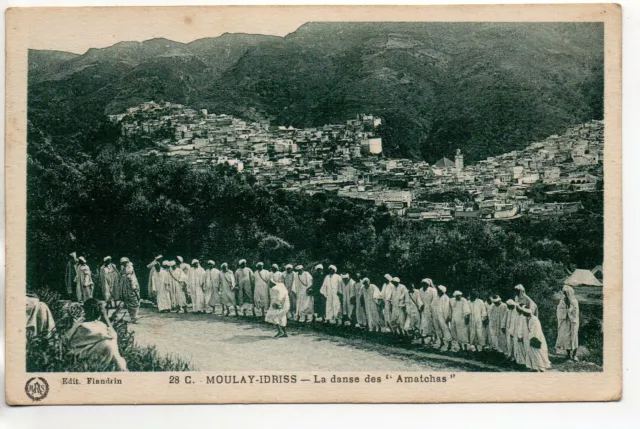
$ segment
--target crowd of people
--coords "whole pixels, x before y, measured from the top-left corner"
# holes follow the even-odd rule
[[[376,332],[384,332],[418,341],[425,345],[444,351],[495,352],[533,371],[544,371],[550,367],[547,344],[538,315],[538,309],[521,284],[514,286],[514,297],[503,302],[500,296],[492,295],[485,300],[472,290],[466,298],[458,289],[449,296],[446,288],[425,277],[417,287],[410,283],[404,285],[399,278],[386,274],[381,288],[359,274],[338,273],[336,265],[316,265],[310,273],[302,266],[272,264],[269,270],[259,261],[252,270],[244,259],[239,261],[234,272],[225,261],[218,269],[214,260],[208,260],[203,267],[197,258],[187,264],[181,256],[168,260],[159,255],[146,266],[149,270],[148,291],[159,312],[195,313],[258,317],[277,327],[276,338],[288,337],[286,327],[289,320],[305,323],[323,323]],[[116,267],[108,255],[99,269],[99,296],[110,308],[124,303],[133,324],[139,319],[140,289],[133,265],[127,257],[120,258],[120,268]],[[577,360],[579,316],[579,306],[572,287],[565,285],[557,308],[558,330],[556,349],[566,351],[568,358]],[[84,258],[72,253],[67,268],[67,289],[71,293],[74,287],[77,300],[83,302],[95,297],[91,272]]]

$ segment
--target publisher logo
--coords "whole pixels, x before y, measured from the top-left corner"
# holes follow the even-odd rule
[[[48,383],[44,378],[40,377],[33,377],[28,380],[25,386],[25,393],[31,400],[36,401],[40,401],[46,397],[49,391],[49,387]]]

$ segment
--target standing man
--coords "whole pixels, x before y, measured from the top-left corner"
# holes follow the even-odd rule
[[[471,350],[481,351],[486,344],[485,330],[487,325],[487,313],[486,306],[483,300],[479,298],[477,292],[471,291],[470,295],[471,301],[470,333],[470,338]]]
[[[283,277],[283,282],[285,286],[289,292],[290,305],[290,309],[289,313],[287,317],[291,320],[296,311],[296,300],[294,295],[292,291],[294,279],[295,275],[293,271],[293,267],[290,263],[285,266],[285,271],[286,272],[282,273]]]
[[[358,328],[366,328],[367,326],[366,310],[363,298],[364,286],[364,282],[360,280],[356,281],[356,305],[355,303],[356,311],[355,309],[356,325],[354,325]],[[360,279],[360,275],[358,272],[355,276]]]
[[[186,275],[190,267],[189,264],[185,263],[183,258],[181,256],[177,256],[178,264],[178,266]]]
[[[76,294],[78,302],[83,302],[90,298],[93,298],[93,290],[94,286],[89,266],[88,266],[84,257],[80,256],[78,259],[78,265],[76,279]]]
[[[516,326],[518,315],[516,308],[516,304],[514,300],[510,299],[506,301],[507,309],[507,314],[504,323],[506,339],[506,347],[505,356],[511,360],[515,360],[514,351],[514,341]]]
[[[205,271],[200,265],[199,260],[193,259],[191,264],[191,268],[188,270],[187,279],[187,284],[192,303],[192,312],[197,313],[205,313],[205,295],[204,291]]]
[[[66,292],[69,297],[78,296],[75,292],[76,284],[77,269],[78,265],[78,260],[76,256],[76,252],[69,253],[69,259],[66,266],[65,271],[65,280]]]
[[[172,261],[166,260],[166,266],[163,260],[163,282],[166,293],[169,298],[169,310],[171,311],[177,307],[177,298],[175,294],[174,287],[174,282],[172,272],[172,267],[171,265]]]
[[[159,312],[170,312],[172,305],[171,293],[170,289],[171,285],[170,280],[170,275],[168,272],[169,267],[169,263],[166,259],[162,262],[162,266],[159,272],[158,281],[156,288],[156,301],[157,307]]]
[[[526,365],[527,346],[524,344],[528,342],[528,329],[527,320],[523,311],[523,308],[518,304],[516,304],[516,311],[518,315],[516,322],[516,325],[514,341],[514,358],[516,362],[521,365]]]
[[[112,292],[119,280],[119,275],[117,267],[112,262],[111,256],[106,256],[103,260],[103,264],[100,268],[99,279],[103,298],[107,305],[114,307],[113,297]]]
[[[538,315],[538,310],[537,306],[533,300],[525,293],[525,287],[521,284],[519,284],[514,287],[515,291],[515,296],[514,300],[516,304],[525,305],[530,309],[532,314],[537,317]]]
[[[274,336],[277,338],[283,337],[288,337],[286,330],[287,316],[290,310],[289,296],[289,292],[283,283],[278,283],[272,278],[270,281],[270,294],[271,300],[270,307],[265,316],[265,321],[276,325],[278,330],[277,334]]]
[[[402,284],[400,284],[400,279],[394,276],[391,280],[393,287],[390,303],[391,319],[391,324],[392,332],[401,335],[403,334],[407,315],[406,303],[408,291],[406,287]]]
[[[215,263],[212,259],[207,262],[207,269],[205,270],[204,291],[205,307],[207,313],[215,313],[216,304],[218,304],[220,300],[219,279],[219,271],[215,267]]]
[[[343,280],[337,273],[337,269],[335,265],[329,265],[329,273],[325,278],[320,292],[325,298],[326,305],[325,310],[325,323],[336,323],[341,317],[341,311],[342,307],[340,299],[342,295]]]
[[[405,334],[411,336],[412,339],[418,337],[422,338],[420,332],[422,312],[424,304],[419,293],[411,282],[407,288],[407,292],[405,300],[406,306],[406,319],[404,327]]]
[[[236,283],[235,275],[228,269],[228,265],[226,262],[221,265],[220,280],[221,299],[223,307],[223,313],[226,317],[230,315],[230,308],[235,308],[235,316],[239,315],[235,297]]]
[[[313,318],[313,299],[312,292],[313,280],[311,274],[304,270],[303,265],[297,265],[292,290],[296,303],[296,310],[295,317],[301,322],[311,322]]]
[[[269,290],[270,292],[269,282],[272,277],[270,272],[264,268],[264,263],[259,261],[256,265],[256,270],[254,273],[254,309],[260,309],[261,313],[261,316],[265,316],[268,309],[269,309],[270,303]]]
[[[365,277],[362,281],[361,297],[366,325],[370,332],[381,332],[384,325],[384,318],[383,314],[384,304],[380,290],[376,285],[370,284],[370,280]]]
[[[435,336],[435,330],[432,305],[433,301],[438,299],[438,294],[432,280],[428,278],[426,278],[421,281],[421,289],[417,292],[419,292],[421,300],[424,304],[422,313],[422,317],[420,330],[422,339],[422,344],[425,344],[425,338],[427,344],[430,344]]]
[[[153,298],[157,296],[157,293],[160,288],[159,284],[160,280],[161,267],[160,260],[162,259],[162,255],[158,255],[152,262],[147,265],[147,268],[150,270],[149,275],[147,294],[148,298]]]
[[[507,308],[506,304],[502,303],[501,299],[498,295],[494,295],[492,299],[492,305],[488,312],[490,341],[491,347],[495,350],[501,353],[505,353],[506,349],[506,329],[504,325],[504,321],[507,313]]]
[[[578,362],[577,353],[579,345],[578,341],[579,323],[579,304],[573,288],[568,285],[564,285],[562,291],[562,296],[559,301],[557,308],[557,323],[558,329],[557,334],[556,349],[566,351],[568,359],[572,359]]]
[[[353,326],[354,317],[356,292],[355,289],[355,281],[351,279],[349,273],[342,274],[343,284],[342,307],[342,323],[344,326],[346,322],[349,322],[349,326]]]
[[[243,316],[246,316],[246,306],[250,306],[254,317],[255,317],[255,309],[253,306],[253,295],[254,275],[252,270],[246,266],[247,261],[245,259],[241,259],[238,264],[239,268],[235,272],[238,298],[237,296],[237,304],[242,307]]]
[[[466,350],[468,349],[469,341],[469,328],[471,311],[467,300],[462,296],[462,292],[456,290],[453,294],[454,299],[451,303],[451,309],[452,313],[451,320],[451,325],[452,337],[458,344],[461,349]]]
[[[313,292],[314,308],[314,322],[319,319],[324,321],[325,315],[326,304],[324,295],[320,291],[322,287],[324,280],[324,274],[323,272],[324,268],[322,264],[319,264],[315,266],[312,274],[313,282],[312,288]]]
[[[137,323],[138,317],[140,295],[139,284],[134,269],[133,265],[128,258],[124,257],[120,259],[121,265],[121,275],[123,287],[122,289],[123,293],[123,299],[125,303],[132,323]]]
[[[284,283],[284,278],[283,273],[279,270],[279,266],[278,265],[274,263],[271,267],[271,276],[276,282],[277,283]]]
[[[434,300],[433,311],[434,319],[436,327],[436,336],[437,340],[442,340],[442,345],[440,349],[442,351],[446,351],[450,350],[452,339],[452,337],[449,325],[451,318],[451,309],[450,300],[446,293],[446,287],[442,285],[438,285],[438,299]]]
[[[384,319],[385,325],[388,330],[391,330],[391,296],[393,292],[394,287],[391,281],[393,277],[389,274],[385,274],[386,283],[384,283],[381,292],[384,303]]]
[[[186,286],[186,276],[183,270],[175,261],[171,261],[169,272],[171,280],[171,288],[173,292],[174,300],[173,305],[178,313],[186,313],[187,303],[185,292]]]
[[[533,314],[531,309],[527,308],[527,306],[523,306],[522,309],[526,318],[528,333],[529,344],[526,348],[526,366],[532,370],[538,372],[543,372],[551,366],[548,356],[548,349],[545,337],[543,333],[539,319]]]

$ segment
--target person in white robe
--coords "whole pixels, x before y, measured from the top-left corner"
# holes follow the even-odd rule
[[[91,271],[84,257],[80,256],[78,259],[78,263],[77,274],[75,279],[76,283],[76,295],[78,302],[83,302],[88,299],[93,297],[93,292],[94,286],[91,274]]]
[[[415,338],[421,338],[420,331],[422,315],[424,304],[419,293],[415,288],[413,284],[410,284],[407,288],[406,286],[407,292],[405,297],[406,311],[406,320],[403,328],[405,333]]]
[[[205,280],[204,287],[206,308],[206,312],[209,313],[215,314],[216,310],[216,306],[221,304],[220,299],[220,271],[216,268],[216,264],[212,259],[207,262],[207,268],[205,272]]]
[[[421,282],[418,292],[423,303],[423,307],[420,330],[422,340],[422,344],[430,344],[433,340],[435,336],[435,330],[432,305],[433,301],[438,299],[437,291],[431,279],[425,277]]]
[[[455,291],[453,294],[454,299],[450,301],[451,309],[451,331],[453,339],[462,350],[467,350],[469,343],[469,329],[471,310],[467,300],[460,291]]]
[[[485,326],[484,333],[485,331],[485,338],[486,350],[490,350],[492,348],[491,345],[492,344],[491,340],[491,336],[489,326],[489,321],[488,316],[489,312],[493,305],[492,298],[492,296],[488,296],[485,302],[485,306],[487,314],[487,320]]]
[[[359,300],[361,304],[364,320],[359,319],[361,324],[365,323],[364,326],[366,326],[370,332],[381,332],[384,325],[384,300],[382,299],[382,295],[379,289],[375,284],[371,284],[369,278],[364,278],[362,281],[362,286]]]
[[[528,337],[528,331],[527,320],[521,306],[516,303],[516,311],[518,315],[516,320],[514,342],[514,358],[516,362],[521,365],[526,365],[526,348],[525,343]]]
[[[121,355],[119,351],[116,332],[107,314],[105,306],[95,299],[91,298],[84,302],[84,320],[74,325],[67,334],[71,353],[77,361],[89,362],[93,365],[98,365],[104,371],[127,371],[127,365],[125,360]]]
[[[157,299],[157,294],[159,287],[161,268],[162,268],[160,260],[162,259],[162,255],[158,255],[152,262],[147,265],[147,267],[149,270],[149,275],[147,289],[147,296],[152,299]]]
[[[531,311],[534,316],[538,317],[538,308],[535,302],[525,293],[525,287],[521,284],[519,284],[514,287],[515,291],[515,296],[514,301],[518,304],[522,305],[526,305]]]
[[[204,313],[206,309],[205,300],[204,284],[205,282],[205,270],[200,265],[199,260],[195,259],[191,261],[191,267],[188,272],[187,277],[187,285],[189,293],[191,297],[192,305],[192,312],[197,313]]]
[[[349,273],[342,274],[343,283],[342,290],[342,323],[344,326],[347,322],[350,326],[355,324],[355,304],[356,296],[355,281],[351,279]]]
[[[290,306],[290,311],[287,317],[292,320],[296,312],[296,298],[292,291],[295,275],[292,264],[285,264],[285,270],[282,274],[282,281],[289,292]]]
[[[170,268],[168,271],[171,282],[172,295],[174,299],[171,306],[179,313],[186,313],[187,303],[185,292],[186,286],[186,276],[182,268],[174,261],[170,261]]]
[[[75,292],[76,286],[76,280],[78,263],[76,251],[69,254],[69,259],[65,268],[65,280],[66,292],[69,297],[77,297]]]
[[[246,266],[247,262],[245,259],[241,259],[238,263],[238,268],[235,273],[237,292],[237,304],[241,307],[243,315],[246,315],[247,308],[250,308],[254,317],[255,317],[255,309],[253,303],[254,275],[253,270]]]
[[[272,264],[271,269],[271,278],[278,283],[284,283],[284,273],[279,270],[279,266],[276,264]]]
[[[362,296],[364,288],[364,284],[359,273],[357,273],[356,276],[359,280],[356,281],[355,288],[356,300],[355,307],[355,328],[367,328],[366,311],[364,306],[364,302]]]
[[[174,292],[174,282],[172,272],[172,261],[167,260],[165,265],[163,260],[163,270],[164,274],[163,279],[164,287],[166,292],[169,297],[170,303],[170,310],[175,310],[177,307],[177,298]]]
[[[99,277],[100,286],[102,293],[102,297],[108,306],[115,307],[112,291],[116,288],[119,281],[119,273],[115,264],[113,264],[111,256],[106,256],[103,260],[103,264],[100,268]]]
[[[344,283],[342,277],[337,274],[337,269],[335,265],[329,265],[329,273],[325,278],[320,292],[324,296],[326,301],[325,316],[325,323],[336,323],[341,320],[342,312],[342,303],[341,305],[342,290]]]
[[[557,318],[557,338],[555,347],[559,352],[566,351],[568,359],[572,359],[578,362],[577,353],[579,346],[578,338],[579,328],[579,304],[573,288],[568,285],[564,285],[562,291],[562,295],[559,301],[556,312]]]
[[[271,273],[268,270],[264,269],[264,263],[259,261],[256,265],[256,269],[254,273],[254,308],[260,311],[263,318],[270,306],[270,300],[269,295],[270,291],[269,282],[272,277]]]
[[[121,265],[120,277],[122,286],[123,300],[127,308],[130,318],[131,323],[136,323],[139,318],[138,314],[140,306],[140,287],[135,272],[133,264],[127,257],[122,257],[120,261]]]
[[[236,305],[236,279],[234,273],[228,269],[228,265],[226,262],[221,265],[220,278],[221,301],[223,306],[224,315],[229,317],[231,308],[235,308],[235,316],[239,315],[237,306]]]
[[[515,348],[515,333],[518,315],[516,308],[516,304],[514,300],[510,299],[506,301],[507,309],[507,315],[504,322],[504,325],[506,329],[506,345],[505,356],[511,360],[515,360],[514,352]]]
[[[161,265],[161,269],[159,273],[158,280],[156,287],[156,301],[157,307],[159,312],[170,312],[172,305],[170,287],[171,289],[171,280],[169,272],[168,274],[169,266],[169,261],[163,260]]]
[[[312,285],[313,280],[311,275],[309,272],[305,271],[303,265],[297,265],[292,289],[296,302],[296,319],[302,322],[311,322],[313,318],[314,309]]]
[[[393,277],[392,280],[393,289],[390,303],[391,305],[391,327],[392,331],[399,335],[404,335],[405,333],[404,328],[407,315],[407,296],[408,292],[406,286],[400,283],[400,279],[397,277]]]
[[[432,308],[435,323],[436,333],[436,342],[435,347],[440,347],[440,351],[448,351],[451,347],[452,337],[450,329],[451,315],[451,309],[450,300],[446,293],[447,290],[445,286],[439,284],[438,289],[438,299],[433,301]]]
[[[543,372],[551,367],[551,366],[548,356],[548,349],[545,337],[543,333],[539,319],[534,315],[533,315],[531,310],[525,306],[523,306],[523,311],[527,319],[528,337],[529,342],[527,347],[526,366],[532,370],[538,372]]]
[[[471,306],[470,329],[470,342],[472,351],[482,351],[486,344],[486,337],[485,333],[488,323],[488,317],[485,303],[482,299],[478,297],[477,293],[472,291],[471,294]]]
[[[265,321],[276,325],[278,331],[275,337],[278,338],[284,338],[289,336],[286,331],[287,319],[287,315],[290,310],[289,292],[283,283],[277,283],[274,279],[270,279],[270,307],[265,316]]]
[[[384,314],[385,330],[391,330],[391,297],[394,287],[391,281],[393,277],[389,274],[385,274],[384,277],[386,279],[386,283],[384,283],[381,291],[383,302],[384,300]]]
[[[488,312],[489,324],[490,344],[493,349],[501,353],[506,352],[506,329],[504,325],[507,312],[507,306],[503,303],[498,295],[494,295],[492,298],[492,304]]]
[[[184,260],[181,256],[177,256],[178,263],[178,267],[185,273],[185,276],[187,274],[190,267],[190,265],[184,262]]]
[[[178,268],[182,270],[184,275],[183,278],[184,282],[182,284],[182,289],[187,303],[187,307],[192,304],[191,296],[187,282],[188,278],[189,270],[190,272],[191,267],[188,263],[184,262],[183,258],[181,256],[177,256],[178,262]],[[185,313],[187,312],[187,308],[185,306]]]
[[[54,330],[56,325],[52,314],[47,304],[43,302],[36,296],[27,294],[26,315],[26,331],[28,336],[38,337],[39,336],[49,337]]]

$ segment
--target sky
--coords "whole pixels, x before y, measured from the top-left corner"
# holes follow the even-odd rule
[[[295,31],[306,22],[405,21],[476,21],[515,22],[523,20],[519,10],[506,7],[479,6],[460,8],[437,7],[430,9],[408,6],[260,6],[219,6],[215,7],[195,6],[181,7],[146,7],[20,8],[7,11],[7,26],[20,28],[19,34],[26,36],[26,45],[31,49],[44,49],[65,51],[83,54],[90,48],[102,48],[124,41],[142,41],[161,37],[185,43],[205,37],[217,37],[224,33],[247,33],[284,36]],[[542,7],[528,11],[527,17],[532,21],[545,22],[557,20],[557,16]],[[566,20],[586,20],[582,15],[585,6],[574,6],[564,5]]]
[[[264,10],[243,8],[242,12],[233,6],[216,10],[184,7],[154,9],[134,8],[125,14],[115,8],[62,9],[47,9],[29,18],[29,49],[57,50],[83,54],[90,48],[103,48],[122,41],[142,41],[161,37],[185,43],[205,37],[217,37],[224,33],[248,33],[284,36],[294,31],[308,20],[299,14],[282,13],[274,19],[265,19]]]

